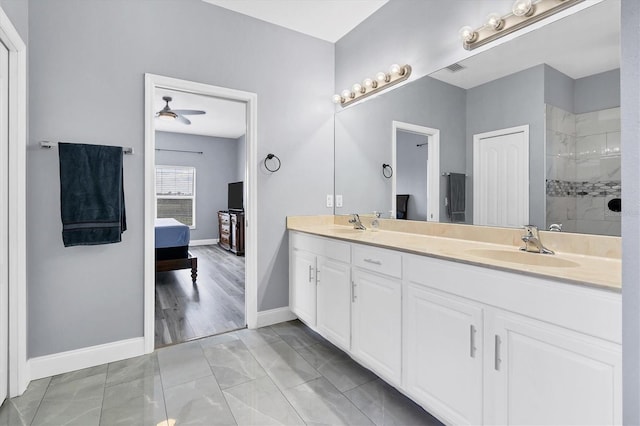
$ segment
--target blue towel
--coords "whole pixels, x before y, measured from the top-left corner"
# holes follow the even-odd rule
[[[465,189],[466,185],[466,178],[465,174],[455,173],[449,173],[447,181],[447,213],[452,222],[465,222],[465,203],[466,193]]]
[[[123,185],[123,152],[122,147],[81,144],[59,143],[61,214],[63,229],[62,234],[64,246],[109,244],[121,241],[121,235],[126,229],[126,220]]]

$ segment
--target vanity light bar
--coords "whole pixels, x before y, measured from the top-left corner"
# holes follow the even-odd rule
[[[378,72],[375,79],[369,78],[364,79],[362,83],[355,83],[351,89],[345,89],[339,94],[335,94],[332,98],[333,102],[343,107],[388,88],[392,86],[408,79],[411,73],[412,69],[410,65],[405,65],[401,66],[396,64],[392,64],[388,73]]]
[[[528,0],[516,0],[512,8],[512,12],[502,17],[494,12],[487,17],[487,23],[474,31],[471,27],[466,26],[460,29],[459,35],[462,40],[463,46],[466,50],[472,50],[541,20],[584,1],[585,0],[540,0],[536,1]]]

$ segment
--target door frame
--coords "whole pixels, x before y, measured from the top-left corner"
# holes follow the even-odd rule
[[[478,172],[480,168],[479,157],[478,153],[481,140],[489,138],[519,133],[523,133],[525,138],[526,147],[524,151],[523,163],[526,163],[527,171],[524,176],[521,190],[527,194],[525,198],[523,208],[527,218],[526,222],[530,221],[529,200],[530,196],[529,185],[530,172],[529,155],[530,144],[529,131],[529,125],[522,125],[509,128],[501,129],[473,135],[473,224],[477,225],[479,221],[479,208],[481,198],[480,193],[480,181],[478,178]]]
[[[144,338],[145,353],[154,352],[155,318],[155,190],[155,154],[154,93],[156,88],[183,91],[246,103],[246,119],[247,123],[246,140],[245,181],[245,198],[247,205],[245,212],[245,260],[245,320],[249,328],[257,328],[257,170],[255,166],[257,162],[257,94],[248,92],[147,73],[145,73],[145,125],[144,204],[145,208],[144,221]]]
[[[427,221],[434,222],[439,222],[440,218],[440,130],[418,125],[394,120],[392,123],[392,169],[395,171],[391,177],[392,183],[392,210],[395,217],[397,207],[396,202],[397,189],[396,184],[397,156],[397,132],[398,130],[427,136],[427,156],[428,160],[427,179]],[[436,200],[435,204],[432,200]]]
[[[9,122],[8,173],[8,245],[10,249],[8,255],[8,301],[9,305],[8,320],[8,397],[18,396],[25,391],[30,379],[27,360],[27,317],[26,262],[26,183],[27,69],[27,48],[19,34],[2,8],[0,6],[0,40],[9,50]]]

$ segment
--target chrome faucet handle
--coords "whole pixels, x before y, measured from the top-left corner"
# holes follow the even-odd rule
[[[549,231],[560,232],[562,231],[562,226],[564,226],[560,223],[554,223],[549,226]]]
[[[349,223],[356,223],[360,222],[360,219],[358,214],[357,213],[353,213],[352,216],[353,216],[352,219],[349,219]]]

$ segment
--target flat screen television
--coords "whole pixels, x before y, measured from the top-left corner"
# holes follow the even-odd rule
[[[243,197],[243,182],[242,181],[238,182],[228,183],[228,210],[244,210]]]

